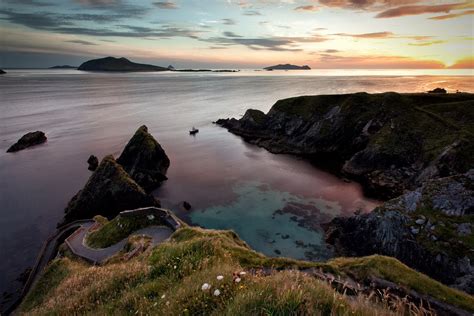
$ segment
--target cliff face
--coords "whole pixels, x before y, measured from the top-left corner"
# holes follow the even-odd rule
[[[78,70],[91,71],[114,71],[123,72],[146,71],[165,71],[169,69],[153,65],[135,63],[125,58],[104,57],[106,58],[90,60],[81,64],[78,68]]]
[[[78,219],[91,218],[96,215],[101,215],[113,217],[123,210],[126,210],[149,206],[160,206],[160,203],[152,196],[147,194],[127,173],[115,160],[112,156],[106,156],[91,176],[84,187],[69,202],[65,210],[65,216],[62,224],[70,222]]]
[[[347,218],[336,218],[331,222],[327,231],[327,241],[334,246],[339,255],[354,256],[362,256],[374,254],[381,254],[395,257],[408,265],[444,283],[461,289],[472,294],[474,290],[474,233],[474,168],[465,174],[428,181],[424,185],[397,198],[390,200],[369,214],[357,215]]]
[[[380,94],[361,93],[342,95],[303,96],[278,101],[267,114],[257,110],[248,110],[242,119],[221,119],[216,122],[251,143],[261,146],[274,153],[287,153],[305,156],[316,164],[323,165],[360,181],[368,193],[379,198],[392,198],[402,194],[404,190],[416,188],[426,180],[465,172],[474,165],[474,144],[472,140],[474,133],[474,95],[470,94],[401,94],[389,92]]]

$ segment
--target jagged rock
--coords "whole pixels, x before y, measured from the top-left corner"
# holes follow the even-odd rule
[[[97,168],[99,164],[99,161],[97,157],[91,154],[87,161],[88,165],[88,170],[95,171]]]
[[[41,144],[47,141],[47,137],[45,136],[44,132],[40,131],[36,131],[34,132],[30,132],[22,136],[18,141],[18,142],[11,146],[7,151],[8,152],[14,152],[22,150],[35,145]]]
[[[170,164],[170,161],[165,152],[160,145],[148,131],[147,127],[143,125],[136,131],[134,135],[128,143],[120,156],[117,160],[135,181],[147,191],[150,191],[154,189],[163,181],[167,179],[165,174]]]
[[[474,287],[466,287],[461,284],[472,284],[460,281],[465,277],[474,280],[474,267],[472,263],[474,256],[474,246],[468,237],[462,238],[456,236],[469,236],[471,222],[456,224],[463,219],[469,220],[474,210],[474,170],[470,170],[464,174],[443,178],[431,180],[413,192],[409,192],[400,197],[388,201],[368,214],[361,214],[346,218],[336,218],[328,226],[326,233],[326,239],[328,243],[333,245],[338,255],[353,256],[363,256],[375,254],[379,254],[391,256],[424,273],[449,285],[454,286],[470,293],[474,293]],[[422,225],[426,223],[425,230],[411,224]],[[443,227],[439,232],[435,226]]]
[[[152,196],[147,194],[127,173],[115,160],[112,155],[104,157],[98,167],[90,177],[83,189],[78,192],[71,200],[68,204],[65,210],[65,216],[63,224],[69,222],[79,219],[90,218],[96,215],[101,215],[109,217],[115,217],[120,211],[149,206],[155,206],[159,207],[160,203]]]
[[[463,236],[467,236],[472,234],[472,224],[470,223],[462,223],[458,225],[457,230],[458,235]]]
[[[469,135],[474,106],[474,94],[401,94],[390,92],[378,94],[361,93],[337,95],[301,96],[277,101],[267,114],[257,110],[248,110],[241,119],[220,119],[216,123],[239,135],[249,142],[265,148],[273,153],[283,153],[300,155],[319,165],[360,182],[368,194],[381,198],[388,199],[401,195],[407,190],[413,190],[428,180],[463,173],[474,165],[474,143],[471,137],[461,135]],[[417,192],[408,199],[415,201]]]
[[[183,201],[182,204],[183,208],[188,211],[192,208],[190,203],[186,201]]]

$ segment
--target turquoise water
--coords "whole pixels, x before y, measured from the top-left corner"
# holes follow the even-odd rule
[[[338,202],[321,199],[299,197],[288,192],[284,192],[273,189],[267,185],[257,182],[237,183],[232,189],[237,196],[236,200],[226,205],[219,205],[194,211],[190,216],[193,223],[207,228],[220,229],[232,229],[254,249],[267,255],[312,260],[323,260],[328,258],[332,255],[325,245],[323,232],[321,228],[316,225],[312,227],[303,227],[298,221],[305,222],[305,216],[294,214],[301,213],[319,221],[325,218],[331,218],[340,214],[341,208]]]

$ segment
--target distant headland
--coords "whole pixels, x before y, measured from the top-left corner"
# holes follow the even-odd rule
[[[307,65],[300,66],[289,64],[280,64],[276,65],[263,68],[266,70],[311,70],[311,68]]]
[[[135,63],[125,58],[105,57],[106,58],[95,59],[85,62],[78,67],[78,70],[93,71],[104,71],[127,72],[131,72],[154,71],[165,71],[169,70],[168,68],[152,65]]]
[[[49,67],[49,69],[75,69],[79,68],[77,66],[65,65],[57,65],[55,66]]]

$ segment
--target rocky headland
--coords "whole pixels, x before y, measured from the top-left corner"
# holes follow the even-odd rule
[[[267,114],[257,110],[248,110],[241,119],[224,119],[216,122],[249,142],[263,147],[274,153],[288,153],[305,157],[317,165],[325,167],[337,174],[358,180],[368,193],[381,199],[389,200],[369,214],[359,214],[346,218],[337,218],[327,225],[327,242],[333,245],[339,256],[363,256],[378,254],[395,257],[410,266],[444,283],[470,293],[474,293],[474,270],[472,264],[474,257],[474,134],[474,95],[465,93],[448,94],[440,93],[401,94],[389,92],[378,94],[361,93],[341,95],[302,96],[278,101]]]
[[[327,242],[334,245],[338,256],[363,256],[378,254],[395,257],[406,264],[446,284],[463,290],[474,295],[474,168],[464,174],[430,180],[414,191],[410,191],[397,198],[388,201],[368,214],[360,214],[345,218],[337,218],[331,221],[327,230]]]
[[[44,132],[40,131],[36,131],[34,132],[30,132],[24,135],[14,144],[8,148],[7,152],[16,152],[27,148],[33,146],[41,144],[46,142],[47,138]]]
[[[78,67],[78,70],[89,71],[99,71],[122,72],[134,72],[157,71],[168,71],[169,69],[167,68],[153,65],[136,63],[132,62],[124,57],[120,58],[108,57],[104,57],[106,58],[95,59],[85,62]]]
[[[291,64],[277,64],[279,65],[270,66],[263,68],[266,70],[310,70],[311,68],[307,65],[300,66]]]
[[[266,114],[258,110],[248,110],[241,119],[221,119],[216,122],[251,143],[265,148],[274,153],[286,153],[302,156],[319,166],[326,167],[334,172],[359,181],[369,195],[384,199],[393,198],[408,190],[415,189],[427,180],[465,172],[474,166],[474,95],[466,93],[448,94],[403,94],[389,92],[378,94],[359,93],[340,95],[305,96],[280,100]]]
[[[160,206],[160,202],[147,192],[156,187],[163,181],[167,179],[164,174],[169,166],[170,162],[166,154],[160,145],[148,131],[147,126],[141,126],[130,140],[117,160],[111,155],[104,157],[100,163],[94,170],[84,187],[70,200],[65,210],[64,220],[58,225],[60,226],[78,219],[92,218],[96,215],[102,215],[110,218],[115,216],[122,211],[150,206]],[[95,165],[95,156],[91,156],[88,161],[90,165]]]

